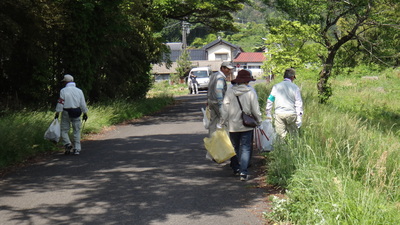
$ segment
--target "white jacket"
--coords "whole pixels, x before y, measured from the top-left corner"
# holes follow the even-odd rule
[[[84,95],[81,89],[77,88],[75,83],[73,82],[69,82],[71,83],[67,83],[65,87],[61,89],[60,94],[56,108],[56,112],[62,112],[64,108],[65,109],[72,108],[81,108],[81,109],[83,113],[87,113],[88,111],[84,96]]]
[[[241,104],[245,113],[250,115],[251,113],[255,118],[259,125],[262,121],[260,109],[256,92],[253,88],[244,84],[239,85],[235,85],[227,90],[223,101],[223,105],[221,111],[222,115],[220,123],[223,124],[228,124],[228,132],[242,132],[251,130],[254,128],[244,126],[241,116],[242,112],[237,99],[236,96],[238,96]]]
[[[274,103],[275,105],[275,114],[295,114],[300,117],[303,113],[303,104],[299,87],[288,79],[285,80],[273,86],[273,87],[267,102],[266,110],[267,116],[271,111]]]

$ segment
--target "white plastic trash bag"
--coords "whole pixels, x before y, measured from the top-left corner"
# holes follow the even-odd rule
[[[260,127],[255,128],[254,131],[254,140],[257,148],[260,152],[271,151],[273,150],[273,144],[275,140],[276,136],[276,134],[272,124],[272,120],[265,120],[261,123]]]
[[[209,129],[210,118],[210,114],[209,109],[207,106],[206,109],[202,108],[201,109],[201,110],[203,114],[203,122],[205,129]]]
[[[60,132],[60,124],[58,120],[59,119],[54,119],[54,120],[51,124],[47,130],[44,135],[44,138],[51,141],[56,142],[56,143],[59,142],[61,130]]]

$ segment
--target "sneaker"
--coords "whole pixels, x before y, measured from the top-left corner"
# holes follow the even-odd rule
[[[64,154],[67,155],[71,154],[71,149],[73,148],[71,144],[67,144],[65,145],[64,146],[65,150]]]
[[[243,181],[247,181],[248,179],[248,175],[244,174],[240,174],[240,180]]]
[[[238,169],[236,170],[234,170],[233,173],[235,176],[239,176],[240,174],[240,170]]]
[[[79,155],[80,154],[80,150],[74,149],[73,152],[74,155]]]

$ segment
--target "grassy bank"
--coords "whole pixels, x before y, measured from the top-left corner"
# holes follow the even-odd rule
[[[373,79],[365,78],[361,75],[343,76],[331,79],[334,94],[328,104],[324,105],[318,104],[315,80],[307,79],[307,71],[301,71],[306,76],[295,81],[302,89],[303,100],[305,104],[305,113],[300,137],[283,143],[275,143],[275,150],[268,155],[269,161],[267,178],[269,183],[286,187],[286,198],[273,198],[273,211],[264,214],[271,220],[283,223],[304,224],[397,224],[400,219],[400,166],[400,128],[400,71],[387,70],[374,75]],[[264,87],[269,93],[271,86]]]
[[[44,134],[54,117],[54,109],[51,108],[33,112],[28,110],[15,112],[3,112],[0,118],[0,169],[3,169],[11,165],[22,162],[30,157],[46,152],[60,150],[61,144],[54,144],[44,139]],[[83,132],[83,140],[86,134],[95,133],[102,131],[106,127],[128,120],[139,118],[156,112],[173,103],[173,95],[178,95],[188,92],[182,85],[169,86],[164,82],[155,84],[149,93],[147,99],[133,102],[121,100],[92,104],[88,103],[89,112],[88,114],[89,118],[85,124]]]

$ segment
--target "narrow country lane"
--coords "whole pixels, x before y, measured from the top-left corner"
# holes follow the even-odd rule
[[[233,175],[228,163],[217,164],[206,159],[203,138],[207,136],[207,131],[203,128],[201,107],[205,107],[206,95],[202,93],[198,95],[188,95],[177,98],[178,104],[152,116],[120,126],[96,138],[82,142],[81,156],[66,156],[61,153],[54,155],[48,160],[23,168],[0,179],[0,225],[73,224],[118,224],[153,225],[157,224],[174,225],[256,225],[266,224],[261,215],[267,207],[265,200],[267,194],[264,188],[256,188],[256,179],[243,182]],[[253,164],[250,173],[256,169]]]

